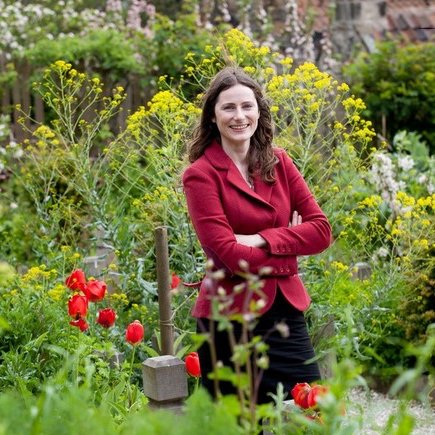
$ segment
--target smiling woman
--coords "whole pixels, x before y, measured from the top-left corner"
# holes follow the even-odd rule
[[[191,164],[184,172],[183,181],[190,217],[204,252],[222,276],[216,285],[210,285],[210,279],[203,279],[193,313],[197,320],[197,329],[214,337],[215,355],[206,343],[198,351],[203,375],[202,382],[211,394],[217,395],[216,384],[207,377],[217,360],[234,369],[234,361],[227,331],[216,330],[210,320],[216,313],[215,299],[217,294],[226,300],[217,313],[233,321],[235,315],[256,319],[251,329],[252,335],[262,337],[268,348],[267,355],[268,366],[260,380],[251,375],[251,383],[256,386],[253,400],[262,403],[272,400],[269,393],[275,393],[279,382],[288,392],[296,383],[317,381],[321,376],[316,362],[309,362],[314,356],[303,313],[310,303],[310,298],[298,275],[297,256],[317,254],[327,248],[331,240],[330,225],[309,190],[300,173],[284,150],[273,147],[273,131],[270,110],[258,83],[238,68],[227,67],[216,75],[204,96],[202,115],[189,147],[188,156]],[[262,281],[263,285],[258,292],[252,292],[246,280],[246,272],[259,275],[266,267],[269,271]],[[243,333],[240,322],[231,321],[231,331],[238,339]],[[219,389],[223,394],[234,393],[234,386],[227,382],[220,382]],[[284,326],[280,330],[292,331],[282,335],[275,327],[278,323]]]
[[[215,108],[215,115],[212,119],[220,133],[221,144],[226,154],[230,156],[239,170],[243,178],[250,187],[254,188],[246,159],[249,148],[250,140],[257,128],[259,116],[259,110],[254,93],[251,88],[238,84],[220,93]]]

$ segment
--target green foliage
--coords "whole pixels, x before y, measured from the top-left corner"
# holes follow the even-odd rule
[[[177,416],[164,411],[147,412],[145,416],[137,414],[128,419],[119,432],[123,434],[136,433],[183,435],[187,434],[204,433],[218,435],[230,434],[235,435],[243,433],[238,425],[234,414],[231,409],[227,408],[223,403],[214,403],[205,391],[197,390],[187,401],[185,411],[182,416]]]
[[[163,76],[168,77],[173,83],[178,83],[183,78],[185,57],[188,52],[202,53],[206,46],[216,41],[215,36],[210,32],[198,27],[196,22],[197,17],[195,13],[182,12],[174,21],[163,15],[158,15],[154,28],[154,34],[153,43],[155,46],[155,57],[154,61],[156,66],[158,77]],[[145,43],[143,49],[147,50]],[[187,93],[188,89],[183,90]],[[191,88],[190,92],[195,91]]]
[[[59,59],[72,62],[76,65],[86,64],[87,70],[97,74],[104,72],[109,72],[111,79],[115,82],[120,81],[128,74],[150,75],[151,65],[144,61],[153,57],[150,52],[145,59],[140,59],[136,56],[137,48],[134,39],[125,37],[125,35],[116,30],[109,29],[107,30],[94,30],[83,36],[78,35],[67,38],[54,40],[42,39],[26,52],[26,57],[35,68],[43,68]]]
[[[146,326],[146,339],[149,344],[154,323],[148,322],[149,316],[148,312],[137,305],[129,306],[125,295],[117,294],[108,295],[103,302],[90,304],[88,315],[89,328],[86,334],[69,324],[70,320],[67,309],[67,302],[72,293],[63,284],[66,270],[70,271],[77,260],[77,254],[72,254],[66,250],[63,254],[62,261],[58,261],[59,269],[49,269],[43,265],[32,267],[22,276],[17,275],[0,286],[0,310],[2,314],[0,326],[0,388],[3,392],[8,389],[16,389],[35,394],[39,393],[42,385],[54,379],[60,385],[70,382],[80,386],[85,378],[93,392],[93,400],[97,401],[104,400],[109,403],[107,391],[117,386],[119,391],[116,400],[120,403],[133,403],[132,398],[136,388],[128,382],[132,372],[132,383],[137,383],[136,377],[140,370],[140,362],[147,356],[139,346],[135,355],[125,341],[125,326],[137,318]],[[115,324],[109,331],[96,323],[97,310],[108,306],[116,310],[117,316]],[[122,354],[124,362],[115,365],[112,360],[116,352]],[[90,369],[93,376],[87,376]]]
[[[435,92],[433,84],[435,77],[435,45],[431,42],[416,45],[412,44],[401,46],[396,42],[390,41],[377,44],[377,50],[373,54],[361,53],[354,62],[346,66],[344,70],[346,75],[351,79],[353,91],[367,103],[367,115],[375,124],[378,131],[382,132],[382,116],[386,116],[387,138],[391,140],[394,135],[400,130],[416,131],[421,134],[433,153],[435,141],[434,129],[435,125]]]

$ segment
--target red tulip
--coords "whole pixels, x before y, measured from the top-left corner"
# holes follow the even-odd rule
[[[69,315],[77,320],[81,318],[86,316],[88,307],[88,301],[86,297],[78,294],[76,294],[72,296],[68,302],[68,311]]]
[[[107,309],[100,310],[98,314],[98,316],[96,322],[105,328],[109,328],[114,325],[116,317],[116,313],[113,309],[109,308],[105,308]]]
[[[171,284],[171,289],[176,289],[181,282],[181,280],[177,275],[173,273],[172,275]]]
[[[78,319],[73,321],[70,321],[69,324],[76,327],[77,327],[83,332],[87,330],[89,326],[85,319],[81,318]]]
[[[192,352],[186,356],[185,360],[185,364],[186,370],[189,375],[193,377],[200,377],[201,375],[201,370],[199,358],[197,352]]]
[[[139,343],[143,339],[144,335],[144,328],[142,324],[137,320],[135,320],[135,321],[129,324],[126,330],[126,335],[125,333],[126,341],[131,344],[135,345]]]
[[[84,291],[90,302],[96,302],[101,300],[104,298],[107,288],[105,281],[89,280],[84,289]]]
[[[86,284],[86,280],[84,272],[80,269],[76,269],[66,278],[65,285],[72,290],[79,291],[83,291]]]
[[[309,408],[313,408],[313,407],[317,406],[318,400],[318,398],[326,394],[328,390],[325,386],[321,385],[314,385],[309,392],[307,396],[307,404]]]
[[[297,383],[293,388],[291,391],[291,394],[294,400],[295,404],[296,404],[302,408],[308,408],[308,393],[310,392],[311,388],[309,384],[307,383]]]

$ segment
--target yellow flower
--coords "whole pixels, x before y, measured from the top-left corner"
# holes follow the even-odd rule
[[[284,66],[291,67],[293,63],[293,59],[289,57],[286,57],[284,58],[279,62]]]
[[[245,72],[247,72],[249,74],[254,74],[256,70],[254,67],[250,66],[247,66],[243,68]]]
[[[56,286],[47,292],[48,296],[52,299],[56,301],[60,301],[62,298],[62,297],[66,291],[66,287],[63,284],[59,283],[55,285]]]
[[[314,112],[319,110],[320,106],[320,103],[318,101],[311,103],[308,109],[310,112]]]
[[[25,282],[33,281],[34,280],[38,280],[42,278],[50,278],[50,275],[52,275],[51,271],[47,271],[45,265],[40,265],[42,266],[36,266],[32,267],[22,276],[22,280]]]
[[[55,133],[48,127],[44,125],[40,125],[33,133],[33,135],[37,137],[47,139],[51,139],[55,137]]]
[[[337,89],[338,91],[345,92],[349,91],[349,86],[345,83],[343,83],[337,87]]]
[[[334,261],[332,262],[331,263],[331,267],[336,270],[340,272],[346,271],[350,268],[348,266],[338,261]]]
[[[72,65],[62,60],[58,60],[51,65],[51,68],[59,70],[61,72],[65,72],[71,69]]]
[[[391,234],[393,236],[400,236],[404,234],[404,231],[396,227],[392,229]]]
[[[405,206],[414,206],[416,202],[414,197],[408,195],[404,192],[401,191],[397,192],[395,200]]]
[[[329,86],[331,81],[331,78],[329,77],[325,77],[321,79],[316,81],[314,84],[314,86],[318,89],[323,89]]]
[[[415,240],[414,243],[416,245],[422,249],[424,250],[428,250],[429,248],[429,243],[427,239],[417,239],[419,240]]]
[[[382,200],[380,196],[378,195],[373,195],[371,196],[366,198],[358,203],[359,208],[370,207],[377,207],[381,204]]]
[[[366,106],[361,98],[354,98],[354,96],[352,96],[343,101],[342,104],[346,110],[346,111],[350,111],[352,109],[359,110],[363,110],[367,107]]]
[[[270,107],[270,111],[273,113],[277,113],[279,111],[279,107],[275,105],[274,105]]]

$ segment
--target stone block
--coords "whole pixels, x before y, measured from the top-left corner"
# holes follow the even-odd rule
[[[353,279],[366,280],[370,278],[372,273],[371,266],[367,263],[363,262],[359,262],[354,265],[354,266],[352,274],[353,275]]]
[[[181,401],[185,399],[188,395],[187,374],[186,376],[185,365],[183,361],[176,357],[171,355],[165,355],[147,359],[143,363],[143,388],[145,396],[155,402],[163,403],[168,402]],[[152,406],[157,406],[154,402]]]

